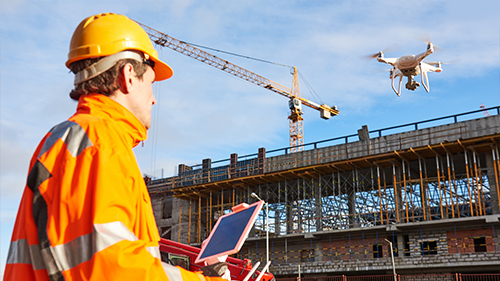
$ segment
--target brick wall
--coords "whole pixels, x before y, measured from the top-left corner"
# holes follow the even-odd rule
[[[490,228],[483,229],[473,229],[453,231],[447,231],[447,239],[448,253],[451,254],[473,253],[476,252],[475,239],[482,238],[484,239],[484,248],[485,252],[495,252],[495,247],[494,243],[493,230]],[[476,240],[476,244],[481,243],[479,246],[483,245],[481,240]]]

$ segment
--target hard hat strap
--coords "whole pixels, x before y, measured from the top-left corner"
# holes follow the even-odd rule
[[[93,78],[106,71],[115,65],[119,60],[124,59],[133,59],[142,62],[146,61],[142,53],[134,51],[124,51],[105,57],[96,62],[85,69],[82,70],[75,74],[74,85],[79,84]]]

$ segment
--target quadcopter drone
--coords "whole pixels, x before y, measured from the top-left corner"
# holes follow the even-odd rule
[[[429,92],[429,85],[427,73],[430,72],[442,72],[441,62],[424,62],[423,60],[428,56],[434,52],[434,45],[428,42],[426,51],[417,55],[409,55],[398,58],[385,58],[382,51],[374,55],[373,58],[377,58],[378,61],[384,63],[391,65],[393,67],[390,71],[390,78],[392,82],[392,88],[399,98],[401,91],[401,87],[403,76],[407,76],[408,80],[406,84],[406,88],[413,91],[422,84],[426,91]],[[399,87],[397,91],[394,85],[394,80],[399,76]],[[421,83],[414,80],[414,77],[421,74]]]

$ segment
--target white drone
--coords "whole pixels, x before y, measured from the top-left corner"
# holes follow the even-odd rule
[[[434,46],[432,43],[428,43],[426,52],[416,55],[409,55],[398,58],[384,58],[383,51],[379,52],[371,57],[376,58],[378,61],[384,63],[391,65],[393,67],[390,71],[390,76],[392,83],[392,88],[397,95],[400,96],[403,76],[408,77],[408,81],[406,84],[406,88],[410,90],[414,90],[422,84],[427,92],[429,92],[429,85],[427,73],[430,72],[442,72],[441,62],[424,62],[423,60],[428,56],[434,52]],[[397,91],[394,85],[394,80],[399,76],[399,87]],[[413,78],[421,73],[421,83],[417,82]]]

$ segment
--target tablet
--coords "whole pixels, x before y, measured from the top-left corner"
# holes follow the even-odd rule
[[[259,201],[250,205],[243,203],[232,208],[233,212],[222,216],[218,220],[206,241],[202,244],[202,248],[195,261],[195,263],[200,263],[212,257],[217,257],[236,253],[240,250],[246,239],[257,218],[258,214],[262,208],[264,201]]]

